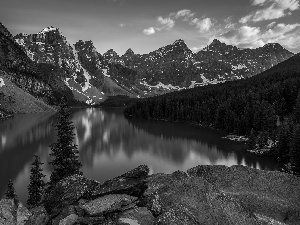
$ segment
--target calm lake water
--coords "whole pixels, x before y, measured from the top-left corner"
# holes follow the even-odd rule
[[[198,165],[243,165],[266,170],[276,170],[278,166],[275,161],[246,152],[246,145],[221,138],[223,133],[178,123],[158,122],[125,119],[120,109],[82,109],[74,112],[72,119],[76,128],[76,136],[75,141],[80,151],[80,160],[83,165],[82,171],[86,177],[102,182],[132,169],[142,164],[147,164],[152,173],[171,173],[177,170],[186,170]],[[56,116],[52,114],[32,114],[28,115],[20,115],[0,123],[0,197],[4,196],[8,180],[12,179],[19,198],[24,204],[27,199],[27,187],[29,182],[30,168],[34,154],[38,154],[44,164],[43,168],[48,180],[51,172],[49,155],[50,151],[49,145],[56,141],[56,133],[52,125],[56,120]]]

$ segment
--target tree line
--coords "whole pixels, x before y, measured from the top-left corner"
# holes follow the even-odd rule
[[[250,148],[258,147],[262,148],[272,142],[272,148],[269,153],[277,158],[287,170],[300,174],[300,66],[297,65],[300,60],[299,54],[260,74],[248,79],[228,82],[221,84],[213,85],[175,92],[142,100],[135,103],[127,107],[124,111],[124,115],[128,117],[191,123],[199,125],[210,126],[220,130],[239,135],[248,135]]]

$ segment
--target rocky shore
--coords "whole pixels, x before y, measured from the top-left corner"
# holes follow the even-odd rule
[[[50,224],[57,225],[88,224],[144,225],[159,224],[184,224],[188,225],[199,224],[223,224],[243,224],[247,225],[256,224],[269,225],[274,224],[278,225],[287,224],[300,224],[300,178],[286,173],[265,171],[250,168],[242,166],[198,166],[188,170],[187,173],[179,171],[169,174],[159,174],[149,175],[149,169],[146,165],[139,167],[120,176],[100,184],[96,181],[77,175],[65,178],[55,185],[47,189],[39,206],[28,210],[22,204],[9,199],[0,200],[0,224],[11,225],[15,224],[36,225]]]

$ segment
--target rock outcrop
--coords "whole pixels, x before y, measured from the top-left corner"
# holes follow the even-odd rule
[[[78,175],[74,175],[64,179],[55,185],[47,189],[41,205],[29,211],[20,205],[15,205],[14,201],[5,199],[0,201],[0,224],[18,224],[35,225],[52,224],[56,225],[89,224],[143,225],[160,224],[169,225],[228,224],[247,225],[300,224],[300,178],[295,176],[279,172],[271,172],[254,169],[242,166],[199,166],[184,172],[178,171],[171,174],[160,174],[148,175],[150,169],[146,166],[142,166],[101,184]]]
[[[28,219],[31,215],[31,213],[27,208],[22,205],[23,204],[12,199],[2,199],[0,202],[0,224],[7,225],[16,225],[14,224],[20,225],[24,225]]]

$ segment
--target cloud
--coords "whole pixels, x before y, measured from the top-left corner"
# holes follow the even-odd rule
[[[149,28],[143,30],[143,33],[146,35],[152,35],[156,33],[155,29],[153,27],[149,27]]]
[[[180,10],[176,13],[172,13],[170,14],[171,18],[173,16],[177,19],[183,17],[184,19],[182,20],[187,21],[189,21],[187,20],[195,15],[195,13],[192,13],[191,10],[187,9],[182,9],[184,10]]]
[[[119,26],[121,27],[125,27],[126,25],[127,24],[120,23]]]
[[[266,20],[278,19],[287,15],[291,15],[293,10],[294,11],[298,9],[299,9],[300,3],[299,5],[299,0],[254,0],[252,5],[258,6],[263,8],[259,9],[240,19],[240,23],[246,23],[250,21],[256,22]]]
[[[297,24],[284,24],[282,23],[275,25],[277,23],[274,22],[267,25],[268,30],[262,31],[259,27],[243,26],[237,29],[233,29],[213,38],[216,38],[228,44],[234,45],[243,48],[247,47],[248,48],[254,48],[261,47],[268,43],[278,43],[285,47],[292,49],[299,48],[300,44],[300,24],[296,23]]]
[[[260,5],[264,4],[267,0],[253,0],[253,3],[251,4],[256,5]]]
[[[198,52],[203,49],[206,45],[203,45],[199,47],[192,47],[191,50],[192,51],[196,53],[197,52]]]
[[[169,30],[173,28],[175,24],[175,21],[170,18],[164,18],[160,16],[157,19],[157,20],[161,25],[165,25],[161,28],[159,28],[160,30],[165,29]]]
[[[192,25],[196,25],[196,26],[199,30],[199,32],[206,32],[210,30],[213,25],[213,24],[210,18],[205,18],[201,20],[197,19],[199,18],[194,18],[196,19],[191,20],[190,24]]]
[[[178,10],[180,11],[170,13],[167,17],[158,16],[157,19],[159,26],[153,27],[148,28],[144,30],[144,34],[150,35],[163,30],[171,30],[175,25],[176,21],[180,19],[189,23],[189,25],[194,26],[197,28],[200,33],[206,32],[210,30],[214,25],[213,20],[212,18],[202,18],[204,19],[195,18],[195,13],[188,9],[184,9],[182,10]]]
[[[271,28],[277,23],[274,21],[270,23],[267,25],[267,28]]]

